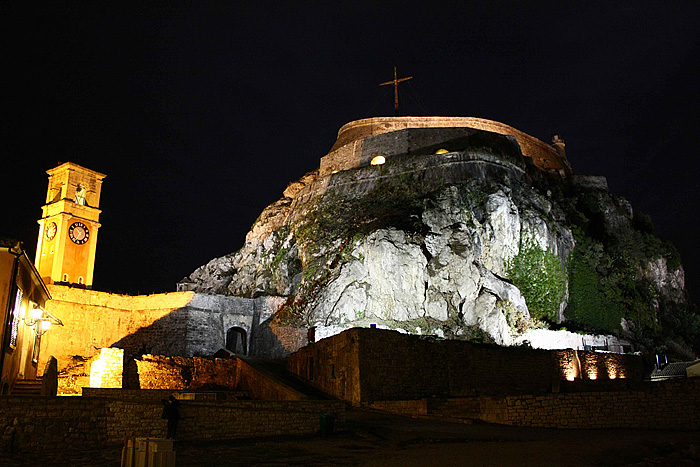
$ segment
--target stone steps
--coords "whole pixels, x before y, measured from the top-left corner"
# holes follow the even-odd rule
[[[17,380],[11,392],[12,395],[40,396],[42,389],[42,382],[40,378],[36,380]]]

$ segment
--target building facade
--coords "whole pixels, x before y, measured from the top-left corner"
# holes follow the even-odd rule
[[[9,394],[18,380],[36,380],[37,376],[42,336],[49,328],[52,318],[46,311],[47,303],[51,297],[37,270],[29,259],[20,241],[0,238],[0,322],[1,349],[0,356],[0,393]]]

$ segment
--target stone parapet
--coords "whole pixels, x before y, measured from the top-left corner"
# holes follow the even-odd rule
[[[160,400],[122,400],[94,397],[55,397],[5,396],[0,399],[0,451],[38,449],[51,451],[121,444],[126,437],[164,437],[167,420],[161,419],[162,407]],[[181,418],[178,427],[178,436],[191,441],[239,439],[286,435],[313,435],[320,429],[320,414],[332,414],[340,421],[344,420],[345,406],[342,401],[218,401],[212,402],[182,401],[180,407]]]
[[[352,121],[340,128],[336,142],[327,155],[321,160],[321,176],[336,170],[343,170],[359,165],[365,138],[376,135],[388,133],[411,128],[472,128],[515,137],[524,155],[531,158],[536,166],[545,171],[562,171],[566,173],[571,173],[571,168],[563,150],[558,150],[540,140],[510,126],[496,121],[472,117],[412,117],[378,117]]]

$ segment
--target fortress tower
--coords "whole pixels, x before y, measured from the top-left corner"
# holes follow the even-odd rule
[[[70,161],[47,171],[49,178],[46,203],[42,208],[42,217],[38,222],[40,226],[35,263],[38,271],[46,283],[60,283],[79,284],[88,287],[92,286],[97,236],[100,225],[98,221],[100,212],[99,207],[101,184],[106,175],[87,169]]]

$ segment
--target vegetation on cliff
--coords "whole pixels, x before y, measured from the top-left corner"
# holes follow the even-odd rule
[[[645,351],[667,350],[678,355],[692,357],[691,347],[700,352],[700,316],[686,298],[680,259],[673,246],[655,236],[649,217],[633,212],[630,204],[599,186],[587,187],[571,179],[563,181],[530,167],[526,176],[506,167],[459,166],[454,172],[441,168],[448,181],[432,169],[432,156],[417,156],[406,162],[353,169],[332,176],[323,189],[308,189],[314,195],[295,205],[288,197],[270,206],[253,228],[253,233],[239,253],[212,262],[191,276],[193,283],[216,282],[216,291],[253,296],[264,294],[288,296],[275,319],[287,325],[346,327],[374,323],[411,332],[436,334],[445,337],[509,344],[529,329],[546,325],[593,333],[610,333],[631,340]]]

